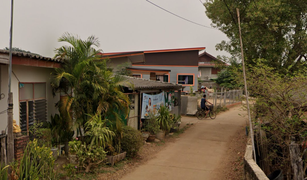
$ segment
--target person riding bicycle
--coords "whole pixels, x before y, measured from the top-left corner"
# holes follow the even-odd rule
[[[206,116],[207,114],[209,110],[210,109],[206,106],[206,102],[207,103],[211,105],[214,105],[212,103],[207,100],[206,99],[206,94],[204,94],[202,99],[201,100],[201,108],[206,112]]]

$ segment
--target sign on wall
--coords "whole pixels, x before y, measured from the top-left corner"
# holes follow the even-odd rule
[[[164,96],[164,92],[161,92],[163,93],[152,95],[144,93],[143,94],[142,109],[141,118],[148,118],[150,113],[157,114],[160,107],[161,106],[165,105]]]
[[[173,100],[173,96],[174,96],[173,92],[165,92],[165,105],[169,110],[170,112],[172,110]]]

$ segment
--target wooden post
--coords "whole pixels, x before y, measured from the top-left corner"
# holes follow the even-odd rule
[[[13,93],[11,92],[9,93],[8,102],[9,100],[8,109],[8,125],[7,144],[7,160],[9,164],[12,162],[13,162],[14,156],[14,143],[13,126]]]
[[[222,86],[220,93],[220,106],[223,106],[223,102],[222,102],[224,98],[223,97],[223,91],[224,93],[223,89],[224,89]]]
[[[177,98],[178,104],[178,114],[181,115],[181,90],[178,90],[178,94]]]
[[[233,101],[235,104],[236,100],[236,90],[234,90],[233,93]]]
[[[247,87],[246,75],[245,68],[244,58],[243,45],[241,33],[240,19],[240,15],[238,7],[237,9],[236,7],[238,19],[239,33],[240,42],[241,48],[242,68],[243,68],[244,86],[244,87],[246,94],[246,99],[247,107],[249,122],[250,134],[252,143],[254,158],[255,162],[257,162],[256,155],[254,140],[253,124],[252,123],[250,110],[249,103]]]
[[[9,59],[9,65],[8,72],[9,76],[8,81],[8,108],[7,113],[8,117],[7,122],[7,130],[8,128],[7,135],[7,160],[8,164],[12,163],[14,158],[14,143],[13,124],[13,94],[11,91],[11,86],[12,66],[12,50],[13,30],[13,14],[14,0],[11,0],[11,12],[10,31],[10,40]]]
[[[217,101],[217,91],[215,92],[214,103],[214,107],[216,107]]]
[[[5,165],[6,167],[7,163],[6,148],[6,135],[4,130],[3,130],[1,135],[3,136],[5,136],[1,138],[1,165]]]
[[[226,103],[226,95],[227,91],[225,89],[224,91],[224,106],[228,105]]]

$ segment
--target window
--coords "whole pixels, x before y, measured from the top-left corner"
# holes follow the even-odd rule
[[[156,75],[156,81],[167,82],[169,82],[169,75]]]
[[[188,75],[182,74],[184,75],[178,75],[177,78],[177,84],[188,85],[194,85],[194,74]]]
[[[212,68],[211,70],[211,74],[219,74],[217,73],[221,71],[221,70],[217,68]]]
[[[22,131],[27,131],[25,132],[29,133],[29,128],[34,124],[35,120],[40,122],[44,122],[47,121],[47,110],[46,89],[46,83],[19,83],[19,90],[20,112],[20,126]]]
[[[132,77],[138,78],[142,78],[142,75],[140,74],[133,74]]]

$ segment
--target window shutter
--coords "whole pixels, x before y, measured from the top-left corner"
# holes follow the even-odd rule
[[[35,100],[34,103],[34,116],[36,121],[41,122],[46,122],[47,120],[47,100],[45,99],[41,99],[39,100]]]

